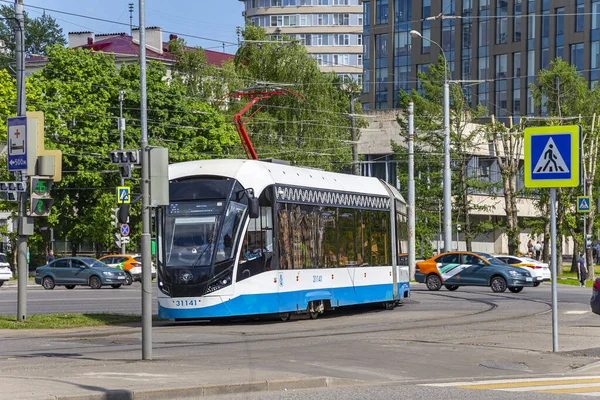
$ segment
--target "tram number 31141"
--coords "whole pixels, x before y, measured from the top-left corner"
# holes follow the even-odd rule
[[[313,283],[321,282],[323,281],[322,276],[323,275],[313,275]]]

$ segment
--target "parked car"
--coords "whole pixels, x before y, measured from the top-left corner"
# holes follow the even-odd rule
[[[4,253],[0,253],[0,285],[1,287],[4,283],[4,282],[9,280],[12,279],[13,275],[10,265],[7,261],[6,256]]]
[[[128,275],[132,279],[126,284],[130,285],[134,281],[141,281],[142,273],[142,268],[141,255],[135,254],[131,255],[117,254],[107,255],[98,259],[111,267],[123,269]],[[154,263],[151,264],[152,277],[156,277],[156,271]]]
[[[531,273],[534,278],[533,286],[538,287],[543,281],[547,281],[551,279],[551,275],[550,270],[548,264],[528,257],[521,256],[494,255],[494,257],[512,266],[517,267],[525,268]]]
[[[519,293],[524,287],[533,286],[533,278],[530,272],[522,268],[513,267],[485,253],[460,251],[442,253],[424,261],[417,262],[415,278],[417,282],[426,283],[428,290],[438,290],[443,286],[452,291],[457,289],[461,286],[489,286],[495,292],[504,292],[507,288],[514,293]]]
[[[110,267],[100,261],[93,258],[85,257],[67,257],[54,260],[44,266],[36,268],[35,282],[42,285],[47,290],[52,290],[57,285],[64,286],[68,289],[72,289],[77,285],[89,286],[94,289],[99,289],[103,286],[109,285],[114,288],[118,288],[126,282],[127,277],[125,272],[119,269]]]
[[[600,315],[600,294],[599,296],[600,288],[600,278],[596,278],[593,284],[593,287],[592,296],[590,300],[590,305],[593,313]]]

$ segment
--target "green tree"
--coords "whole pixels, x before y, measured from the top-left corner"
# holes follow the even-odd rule
[[[290,96],[276,96],[260,102],[265,107],[245,124],[260,158],[281,157],[293,163],[331,170],[349,169],[351,162],[350,124],[348,116],[351,94],[341,80],[332,73],[322,73],[315,59],[310,56],[303,45],[295,41],[285,42],[269,42],[267,36],[262,28],[247,26],[243,33],[245,42],[236,55],[235,63],[238,76],[244,80],[246,87],[283,87],[300,94],[301,98]],[[230,103],[230,113],[237,112],[249,101],[244,99],[238,104]]]
[[[543,107],[550,118],[545,124],[552,125],[578,124],[582,126],[583,133],[582,142],[583,175],[587,195],[593,196],[597,170],[598,146],[599,133],[595,127],[596,123],[595,111],[600,104],[600,91],[597,86],[591,89],[581,74],[577,71],[576,67],[557,58],[551,62],[549,69],[540,72],[537,83],[530,86],[536,106]],[[574,212],[576,205],[576,197],[582,194],[581,188],[563,188],[557,190],[557,260],[561,260],[563,251],[562,244],[564,236],[571,236],[574,242],[572,270],[576,270],[576,256],[579,251],[579,244],[584,249],[584,234],[592,234],[594,227],[595,211],[590,213],[585,233],[579,227],[579,218]],[[593,279],[592,249],[588,247],[586,258],[591,279]],[[542,190],[540,199],[545,202],[549,201],[548,190]],[[549,210],[549,202],[548,206],[540,204],[540,211]]]
[[[80,49],[69,49],[55,46],[50,50],[48,64],[29,79],[28,107],[45,112],[46,148],[59,148],[63,153],[63,180],[55,185],[53,192],[55,202],[47,223],[55,229],[55,237],[65,237],[75,245],[95,242],[97,253],[112,247],[114,229],[110,228],[111,208],[116,205],[116,187],[121,180],[116,167],[110,164],[108,153],[119,148],[119,134],[116,123],[119,111],[118,92],[125,90],[124,115],[128,122],[124,136],[126,149],[138,148],[140,141],[140,107],[139,64],[123,65],[118,70],[112,55]],[[188,95],[185,87],[175,81],[166,80],[167,72],[164,65],[152,62],[147,66],[148,128],[149,144],[169,147],[170,162],[186,161],[202,158],[226,156],[235,140],[235,132],[222,116],[206,103]],[[141,224],[138,217],[141,204],[137,203],[131,209],[131,240],[134,244],[140,238]],[[140,174],[136,167],[131,180],[125,183],[131,186],[134,200],[140,190],[138,185]]]
[[[36,18],[30,18],[27,12],[24,12],[25,40],[25,50],[27,55],[38,54],[45,55],[48,47],[56,44],[63,46],[67,43],[62,30],[54,18],[45,13]],[[0,68],[7,68],[10,63],[14,63],[15,57],[15,30],[16,24],[15,19],[14,7],[3,4],[0,8],[0,40],[4,43],[5,51],[0,58]]]
[[[489,191],[493,184],[482,182],[469,166],[469,162],[473,154],[472,150],[482,141],[478,130],[468,128],[470,123],[479,119],[487,111],[481,105],[473,109],[469,104],[461,86],[454,84],[450,84],[450,122],[451,162],[454,166],[452,172],[453,215],[457,218],[452,223],[462,225],[467,250],[472,250],[472,240],[477,234],[489,231],[490,227],[486,220],[481,223],[472,223],[472,212],[485,210],[489,207],[476,204],[471,198],[472,190]],[[414,90],[410,93],[400,92],[400,107],[405,112],[397,119],[403,130],[407,130],[408,103],[412,99],[414,103],[415,125],[415,144],[428,151],[427,161],[436,157],[441,162],[443,153],[438,149],[443,149],[443,118],[443,83],[446,71],[444,58],[440,56],[437,64],[432,64],[427,74],[419,73],[420,91]],[[442,198],[440,196],[432,198],[424,198],[416,197],[416,202],[421,206],[428,204],[429,214],[439,208],[432,200]],[[441,191],[441,181],[430,183]],[[436,164],[429,163],[430,168],[437,168]],[[426,173],[416,169],[416,173]]]

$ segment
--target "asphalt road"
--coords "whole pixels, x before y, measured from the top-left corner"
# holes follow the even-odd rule
[[[466,390],[459,387],[426,386],[422,384],[446,384],[461,380],[578,376],[600,372],[596,364],[600,359],[597,338],[600,334],[600,317],[589,312],[590,289],[567,286],[559,287],[559,311],[560,353],[552,353],[550,285],[526,289],[520,293],[494,293],[488,288],[461,288],[457,291],[428,292],[423,285],[414,284],[411,299],[392,311],[378,306],[353,307],[326,313],[317,320],[299,319],[285,323],[277,320],[155,322],[153,330],[153,362],[141,362],[140,327],[122,326],[72,332],[37,332],[1,331],[0,370],[11,372],[0,377],[0,383],[12,384],[24,377],[37,376],[54,385],[52,393],[67,391],[72,394],[93,390],[139,390],[226,384],[282,379],[328,377],[351,387],[301,391],[302,398],[474,398],[508,398],[531,399],[561,397],[524,392],[516,394],[486,390]],[[28,314],[52,312],[123,312],[139,314],[141,299],[140,284],[118,289],[60,288],[50,291],[31,286],[28,291]],[[0,313],[15,315],[17,287],[1,287],[0,292]],[[242,398],[297,398],[292,390],[274,393],[246,394]],[[26,398],[20,386],[3,388],[6,398]]]

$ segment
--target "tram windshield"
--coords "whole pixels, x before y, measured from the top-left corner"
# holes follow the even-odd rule
[[[240,225],[247,207],[246,205],[232,201],[225,211],[224,207],[225,201],[203,200],[199,201],[187,201],[169,204],[165,222],[165,267],[210,267],[216,250],[215,262],[221,262],[233,258],[239,236]]]

